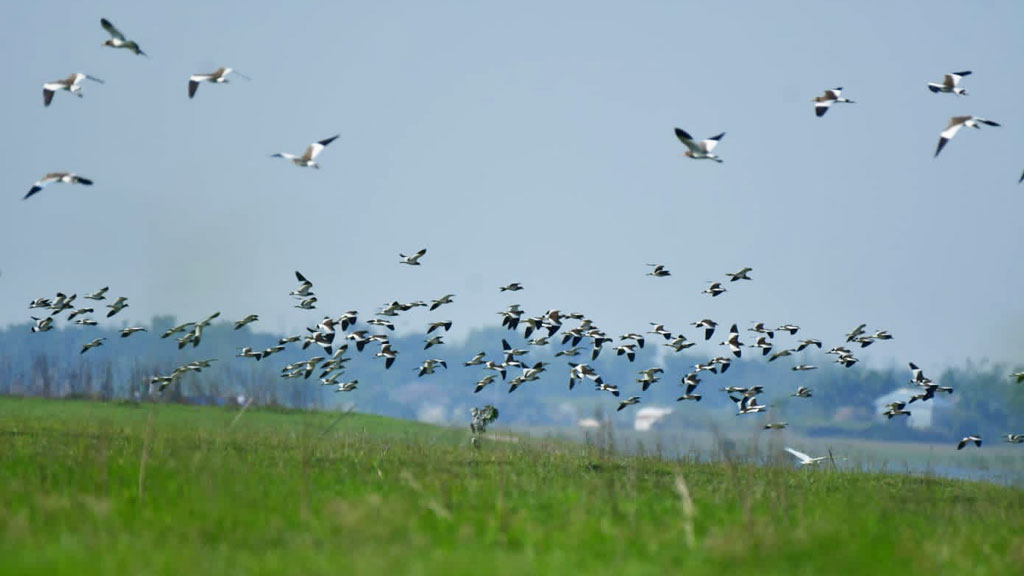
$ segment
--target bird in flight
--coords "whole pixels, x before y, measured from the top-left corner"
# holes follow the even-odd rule
[[[108,46],[114,48],[122,48],[131,50],[134,54],[138,55],[147,56],[135,41],[126,39],[124,35],[106,18],[101,18],[100,24],[112,37],[104,42],[102,46]]]
[[[69,172],[53,172],[47,174],[33,185],[23,198],[23,201],[36,194],[51,183],[56,182],[74,184],[80,184],[88,186],[92,185],[94,181]]]
[[[817,117],[823,117],[833,103],[854,103],[854,101],[841,97],[842,86],[836,88],[825,91],[823,96],[815,97],[813,100],[815,104],[815,113]]]
[[[43,96],[44,106],[49,107],[56,91],[68,91],[78,97],[82,98],[82,81],[87,79],[102,84],[105,82],[98,78],[82,73],[74,73],[64,79],[45,83],[43,86]]]
[[[959,116],[952,117],[946,129],[940,133],[940,138],[934,156],[937,157],[948,141],[954,137],[962,127],[970,127],[980,129],[980,124],[996,127],[1002,126],[999,123],[975,116]]]
[[[815,464],[828,459],[828,456],[818,457],[811,457],[806,454],[788,447],[784,449],[798,459],[798,464],[803,465]]]
[[[711,153],[725,134],[724,132],[704,140],[699,141],[695,141],[691,135],[684,130],[675,127],[675,135],[683,144],[687,146],[688,151],[684,152],[684,156],[694,159],[710,159],[720,163],[724,161],[721,158]]]
[[[225,83],[229,82],[228,75],[232,73],[249,81],[250,78],[228,67],[220,67],[214,72],[206,74],[194,74],[189,77],[188,90],[189,99],[194,98],[200,82],[219,83]]]
[[[957,95],[967,95],[966,90],[958,85],[963,77],[970,75],[972,71],[965,71],[956,72],[944,74],[943,83],[928,83],[928,88],[934,93],[953,93]]]
[[[284,158],[293,162],[296,166],[303,167],[309,167],[319,169],[319,165],[315,162],[315,158],[323,151],[325,147],[338,138],[340,135],[333,136],[313,143],[309,145],[304,153],[300,156],[287,153],[276,153],[271,155],[271,157],[278,158]]]
[[[412,255],[408,256],[404,254],[400,253],[401,260],[400,263],[409,265],[413,265],[417,266],[420,265],[419,259],[425,255],[428,249],[424,248]]]

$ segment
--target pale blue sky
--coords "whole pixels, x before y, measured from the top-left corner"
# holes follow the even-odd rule
[[[124,320],[143,323],[159,312],[195,320],[217,309],[229,320],[258,312],[263,330],[298,330],[321,315],[292,309],[295,268],[314,280],[324,314],[357,308],[367,316],[385,301],[458,296],[443,313],[463,329],[497,322],[495,312],[516,301],[532,314],[551,308],[585,312],[610,333],[645,330],[651,320],[696,337],[686,324],[703,317],[729,322],[797,323],[829,344],[860,322],[895,333],[896,340],[864,350],[868,362],[958,363],[968,357],[1024,362],[1024,269],[1018,252],[1024,244],[1024,187],[1015,184],[1024,166],[1024,113],[1020,108],[1023,4],[1015,2],[714,2],[405,2],[171,3],[38,1],[6,5],[0,33],[5,90],[0,93],[0,154],[4,159],[0,205],[0,325],[25,322],[28,300],[60,290],[82,293],[110,284],[112,294],[130,297]],[[688,161],[671,131],[676,125],[702,138],[725,130],[718,163]],[[62,92],[44,109],[40,85],[77,71],[104,78],[106,85],[87,84],[81,101]],[[982,115],[1004,126],[962,132],[935,160],[931,156],[950,115]],[[268,154],[302,151],[309,141],[342,134],[321,156],[322,170],[301,170]],[[35,180],[53,169],[75,171],[96,181],[92,188],[55,185],[25,203],[20,199]],[[224,65],[253,77],[222,86],[202,85],[194,101],[186,98],[187,77]],[[151,55],[150,60],[104,47],[99,19],[106,16]],[[748,265],[754,279],[713,300],[700,294],[707,281]],[[856,103],[815,118],[810,100],[839,84]],[[925,83],[965,68],[968,97],[930,94]],[[419,269],[398,265],[398,252],[430,249]],[[646,262],[666,263],[672,278],[646,278]],[[496,287],[514,280],[528,288],[514,296],[500,295]],[[428,317],[417,313],[405,325],[418,328]]]

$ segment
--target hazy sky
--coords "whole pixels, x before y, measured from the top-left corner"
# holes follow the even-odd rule
[[[530,314],[553,308],[585,312],[610,333],[646,330],[651,320],[696,337],[688,323],[706,316],[724,322],[796,323],[828,344],[862,321],[897,338],[864,351],[867,362],[959,363],[967,357],[1024,362],[1024,185],[1016,185],[1024,164],[1024,112],[1021,108],[1024,4],[1017,2],[401,2],[175,2],[10,2],[0,23],[4,91],[0,92],[0,155],[4,160],[0,206],[0,325],[28,321],[27,301],[62,290],[82,294],[105,285],[130,299],[123,321],[146,322],[158,312],[196,320],[217,309],[229,320],[258,312],[263,330],[297,330],[322,316],[356,308],[367,315],[386,301],[434,298],[452,291],[457,303],[429,316],[419,311],[404,322],[412,328],[443,315],[464,329],[495,323],[503,306],[518,301]],[[683,159],[674,125],[702,138],[724,131],[720,164]],[[85,86],[83,100],[62,92],[44,109],[40,85],[80,70],[107,81]],[[931,156],[950,115],[984,115],[1004,127],[962,131],[936,160]],[[311,141],[342,134],[320,157],[322,170],[301,169],[267,155],[277,151],[300,153]],[[20,199],[37,178],[53,170],[73,170],[96,181],[93,187],[54,185],[26,202]],[[201,86],[194,100],[187,99],[187,77],[231,65],[253,80]],[[754,279],[713,300],[700,294],[706,281],[748,265]],[[315,313],[291,309],[296,268],[315,282],[321,306]],[[99,18],[108,17],[152,57],[105,48]],[[966,68],[967,97],[929,93],[925,83]],[[854,101],[816,119],[810,99],[837,85]],[[429,248],[420,268],[398,265],[398,253]],[[645,277],[647,262],[665,263],[674,275],[664,279]],[[510,297],[496,289],[517,280],[528,289]]]

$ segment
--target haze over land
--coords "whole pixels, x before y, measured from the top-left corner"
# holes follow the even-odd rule
[[[294,333],[320,316],[292,309],[287,294],[296,268],[315,281],[325,313],[356,309],[368,314],[385,301],[458,295],[448,312],[458,334],[496,323],[495,312],[514,300],[532,314],[551,308],[585,312],[611,334],[640,329],[651,320],[679,326],[700,318],[801,324],[806,335],[832,340],[863,321],[897,336],[885,349],[864,356],[869,364],[958,365],[966,358],[1019,362],[1024,343],[1024,266],[1019,265],[1024,188],[1015,184],[1024,163],[1024,114],[1019,107],[1022,6],[938,2],[927,5],[862,2],[850,5],[683,4],[519,3],[515,7],[456,3],[343,5],[315,3],[174,4],[32,2],[10,5],[0,28],[7,89],[0,94],[4,196],[0,217],[0,325],[27,321],[27,301],[60,290],[81,292],[106,285],[132,300],[124,319],[142,323],[158,313],[197,318],[215,309],[232,318],[261,313],[259,329]],[[721,165],[687,161],[670,129],[675,125],[701,138],[724,130]],[[79,70],[107,80],[88,87],[84,99],[58,98],[49,109],[40,103],[39,85]],[[937,134],[955,114],[980,114],[1004,126],[962,136],[933,160]],[[322,171],[302,171],[266,155],[293,150],[340,131],[342,137],[321,156]],[[95,179],[92,189],[53,187],[26,203],[19,198],[40,174],[67,168]],[[150,60],[103,48],[98,17],[108,16],[142,43]],[[742,266],[753,266],[755,282],[712,301],[699,293],[705,282]],[[186,96],[187,77],[227,65],[253,77]],[[856,103],[815,119],[810,99],[840,84]],[[925,83],[966,67],[969,97],[930,94]],[[421,268],[399,267],[397,253],[429,248]],[[674,276],[658,280],[643,276],[645,262],[667,263]],[[511,299],[497,293],[497,286],[514,280],[528,288]]]

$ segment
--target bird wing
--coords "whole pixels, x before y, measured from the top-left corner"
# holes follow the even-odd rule
[[[200,75],[194,75],[190,77],[188,85],[188,95],[190,99],[193,98],[197,90],[200,81],[205,80],[207,77],[200,77]]]
[[[793,449],[789,447],[785,447],[784,449],[791,454],[803,462],[808,462],[813,460],[809,455]]]
[[[309,161],[314,160],[321,151],[329,144],[340,136],[336,135],[329,138],[310,144],[303,156],[303,160]]]
[[[999,123],[982,118],[978,117],[974,117],[973,119],[978,122],[980,122],[989,126],[999,127],[1001,126]]]
[[[55,88],[50,88],[55,85],[47,83],[49,84],[44,84],[43,91],[44,106],[48,106],[51,104],[53,97]]]
[[[705,153],[711,153],[718,144],[721,138],[726,134],[724,132],[717,135],[704,140],[700,142],[700,146]]]
[[[101,18],[101,26],[114,38],[118,40],[124,41],[125,37],[110,21],[104,18]]]
[[[679,128],[674,129],[676,137],[694,153],[700,153],[702,148],[693,140],[692,136],[685,131]]]

